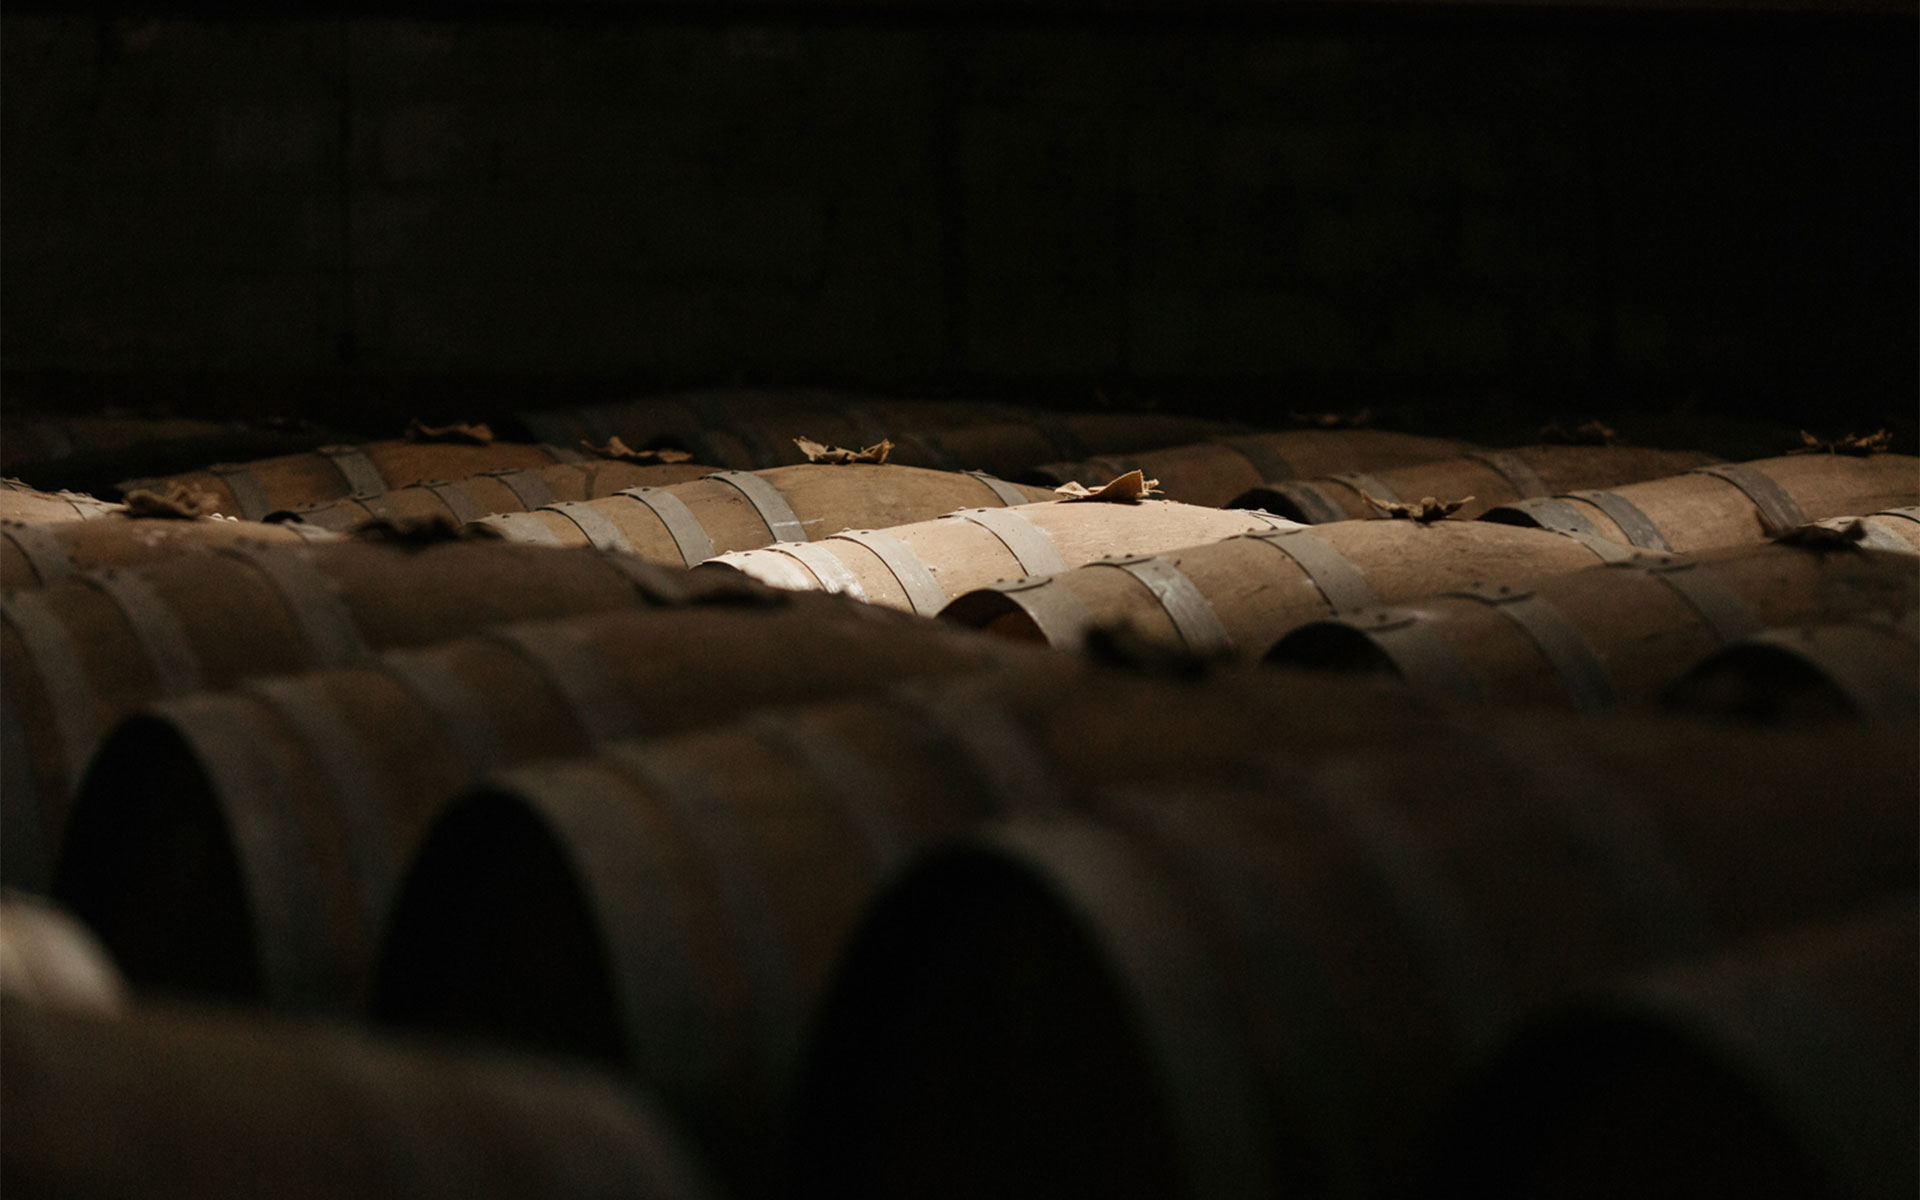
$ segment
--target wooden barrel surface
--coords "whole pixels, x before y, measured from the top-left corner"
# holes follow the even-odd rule
[[[0,761],[0,878],[21,887],[44,887],[48,849],[63,828],[68,796],[102,735],[138,707],[164,697],[227,687],[245,678],[349,664],[374,649],[419,645],[497,623],[664,603],[752,584],[737,578],[694,578],[625,556],[473,541],[409,549],[344,541],[327,545],[237,545],[130,568],[93,571],[52,587],[9,591],[0,598],[0,732],[5,736]]]
[[[1163,414],[1103,413],[1034,413],[1018,421],[934,431],[916,429],[898,436],[892,461],[947,470],[982,470],[1001,476],[1049,486],[1068,481],[1052,478],[1040,465],[1063,457],[1079,459],[1091,454],[1122,454],[1154,450],[1211,437],[1232,437],[1245,429],[1231,422]]]
[[[1651,1200],[1734,1200],[1754,1196],[1904,1200],[1920,1186],[1915,1130],[1920,1127],[1920,1012],[1915,985],[1920,928],[1913,896],[1843,920],[1794,930],[1716,957],[1623,981],[1568,1006],[1507,1042],[1456,1102],[1420,1194],[1429,1197],[1647,1197]]]
[[[1812,524],[1837,532],[1849,530],[1857,521],[1861,528],[1861,544],[1869,548],[1894,552],[1920,554],[1920,507],[1909,506],[1889,509],[1859,517],[1830,517]]]
[[[758,548],[781,542],[809,542],[852,528],[875,529],[927,520],[962,508],[1022,505],[1049,499],[1051,492],[1007,483],[986,474],[937,471],[908,466],[855,463],[795,465],[757,472],[723,471],[662,487],[635,487],[582,503],[548,505],[532,511],[489,518],[486,523],[508,539],[554,545],[590,545],[633,553],[650,561],[690,567],[726,551]]]
[[[1060,1180],[1087,1197],[1403,1195],[1413,1150],[1450,1084],[1517,1022],[1624,971],[1691,956],[1803,921],[1829,919],[1914,888],[1918,765],[1911,732],[1738,736],[1720,727],[1594,719],[1556,722],[1530,716],[1484,723],[1485,741],[1335,760],[1282,787],[1109,793],[1087,801],[1088,819],[1009,822],[964,847],[928,855],[875,901],[839,963],[812,1040],[792,1138],[796,1195],[1059,1195]]]
[[[95,519],[121,510],[122,506],[84,493],[69,491],[48,492],[39,490],[15,479],[0,479],[0,519],[31,524],[63,523]]]
[[[415,1046],[342,1029],[249,1021],[230,1014],[157,1008],[109,1020],[9,1004],[0,1023],[0,1102],[7,1111],[7,1152],[0,1164],[0,1186],[9,1196],[101,1200],[138,1196],[162,1200],[315,1200],[340,1196],[553,1200],[612,1200],[624,1196],[692,1200],[709,1194],[702,1169],[643,1097],[597,1074],[523,1057]]]
[[[464,525],[494,514],[525,512],[551,504],[585,501],[609,496],[628,488],[662,487],[693,480],[711,472],[711,467],[685,463],[665,464],[599,460],[588,460],[528,468],[503,468],[453,480],[432,480],[393,489],[378,495],[352,496],[290,510],[287,515],[314,526],[341,531],[375,519],[444,518]]]
[[[1467,501],[1454,515],[1469,520],[1500,504],[1528,498],[1548,497],[1582,489],[1610,487],[1660,478],[1719,461],[1711,455],[1696,452],[1625,447],[1540,445],[1471,451],[1460,456],[1369,471],[1361,468],[1254,488],[1231,501],[1237,506],[1256,507],[1307,523],[1317,524],[1350,519],[1375,519],[1384,515],[1367,498],[1387,503],[1416,503],[1430,497],[1444,502]]]
[[[485,445],[393,440],[353,445],[329,445],[306,452],[241,463],[224,463],[169,476],[127,480],[119,484],[123,492],[139,488],[165,493],[179,486],[214,496],[219,513],[257,521],[271,514],[355,495],[375,495],[428,480],[455,480],[494,470],[536,468],[558,462],[576,462],[584,457],[580,451],[556,446],[497,442]]]
[[[715,606],[618,612],[497,627],[481,635],[378,656],[352,667],[250,682],[231,692],[186,697],[149,707],[114,731],[96,754],[67,828],[53,891],[98,930],[133,982],[296,1008],[359,1009],[372,952],[398,874],[441,805],[490,772],[530,760],[582,754],[605,740],[661,735],[726,720],[757,707],[871,693],[904,679],[956,676],[1032,661],[1033,655],[1000,642],[847,602],[789,595],[770,608]]]
[[[967,425],[1028,420],[1028,414],[1018,406],[976,401],[935,401],[862,396],[805,390],[775,392],[725,391],[683,393],[609,404],[519,414],[520,421],[538,440],[571,447],[584,440],[600,446],[616,436],[635,448],[666,444],[688,451],[700,461],[731,469],[761,469],[806,461],[791,439],[804,436],[828,445],[857,448],[900,437],[909,430],[938,430]]]
[[[72,1008],[108,1014],[120,1011],[126,1003],[126,984],[97,938],[73,916],[47,901],[10,892],[0,903],[0,997],[21,1004]]]
[[[1491,508],[1481,520],[1549,528],[1649,550],[1680,552],[1762,541],[1815,520],[1920,504],[1920,460],[1908,455],[1881,454],[1868,457],[1800,455],[1703,467],[1664,479],[1517,502]]]
[[[1545,579],[1526,586],[1498,585],[1457,592],[1438,591],[1412,604],[1374,609],[1314,622],[1292,630],[1266,653],[1267,661],[1336,670],[1384,672],[1420,688],[1457,696],[1590,710],[1629,704],[1656,704],[1669,686],[1715,651],[1778,628],[1920,606],[1920,572],[1910,555],[1856,549],[1822,550],[1787,544],[1768,544],[1679,556],[1644,556]],[[1913,669],[1912,653],[1888,665]]]
[[[775,587],[838,592],[877,605],[931,615],[942,612],[951,597],[1001,581],[1053,575],[1114,555],[1128,562],[1172,548],[1214,541],[1250,531],[1288,532],[1302,527],[1254,510],[1227,510],[1151,500],[1134,503],[1054,501],[1004,508],[966,509],[932,520],[880,530],[853,530],[810,543],[787,543],[715,556],[701,570],[731,568]]]
[[[1074,482],[1094,487],[1137,469],[1157,480],[1168,499],[1223,507],[1252,489],[1274,482],[1349,471],[1365,472],[1456,456],[1472,448],[1457,440],[1375,430],[1297,430],[1291,431],[1199,435],[1209,440],[1194,439],[1130,448],[1116,447],[1098,457],[1077,456],[1043,465],[1020,477],[1056,484]],[[1267,507],[1253,502],[1241,507]],[[1127,449],[1142,451],[1130,454],[1118,453]]]
[[[1257,657],[1284,634],[1310,621],[1425,595],[1433,591],[1486,584],[1518,586],[1602,562],[1611,544],[1585,542],[1548,531],[1474,522],[1442,521],[1430,525],[1398,520],[1343,522],[1248,534],[1150,556],[1091,563],[1060,574],[981,588],[956,598],[940,615],[946,620],[1006,636],[1077,650],[1094,628],[1120,629],[1149,643],[1208,656]]]
[[[1851,620],[1770,629],[1718,650],[1696,663],[1671,689],[1666,700],[1676,708],[1743,719],[1797,725],[1836,720],[1880,720],[1912,724],[1920,715],[1920,611],[1910,602],[1898,610],[1857,614]]]
[[[66,581],[87,570],[138,565],[181,554],[207,551],[238,543],[323,542],[336,540],[338,535],[326,529],[294,523],[278,524],[219,518],[185,519],[128,517],[117,512],[99,520],[33,526],[0,519],[0,585],[9,588],[33,588]]]

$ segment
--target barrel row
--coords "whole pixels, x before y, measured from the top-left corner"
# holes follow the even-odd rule
[[[36,489],[18,480],[0,479],[0,518],[12,522],[39,524],[90,520],[120,511],[122,506],[86,494],[70,491],[48,492]]]
[[[650,561],[692,566],[727,551],[758,548],[774,543],[805,542],[855,526],[891,526],[926,520],[967,506],[1022,505],[1049,498],[1050,492],[1008,483],[983,472],[945,472],[905,466],[866,464],[804,464],[758,472],[737,471],[703,472],[701,478],[667,487],[631,487],[600,499],[545,505],[525,513],[507,513],[486,518],[484,522],[510,540],[553,545],[589,545],[634,553]]]
[[[163,701],[121,725],[96,753],[64,839],[55,891],[73,903],[138,982],[207,991],[217,982],[280,1006],[351,1011],[361,1004],[371,940],[383,920],[395,878],[441,804],[490,772],[529,760],[578,754],[606,740],[663,734],[722,721],[756,707],[861,694],[910,677],[958,676],[1030,660],[1023,652],[930,623],[897,619],[821,598],[761,611],[722,607],[641,610],[495,627],[479,635],[381,655],[348,667],[249,681],[233,691]],[[228,959],[210,966],[193,952],[217,942]],[[211,918],[253,913],[244,930]],[[180,861],[231,865],[192,873]],[[170,939],[153,938],[171,916]]]
[[[491,470],[540,467],[554,462],[580,462],[585,455],[569,446],[504,443],[469,445],[393,440],[356,445],[344,444],[321,446],[311,451],[242,463],[217,463],[200,470],[156,478],[125,480],[119,485],[123,492],[138,488],[165,492],[178,487],[213,495],[219,513],[256,521],[278,512],[355,495],[372,496],[427,480],[457,480]]]
[[[0,602],[0,729],[5,732],[0,801],[5,878],[28,886],[45,881],[49,837],[62,826],[68,796],[102,735],[139,706],[158,698],[229,686],[243,678],[352,663],[372,649],[427,643],[503,621],[765,592],[739,577],[691,579],[624,556],[457,542],[408,552],[367,544],[296,546],[241,543],[126,569],[93,570],[56,586],[8,591]]]
[[[975,590],[955,599],[940,615],[953,623],[1075,650],[1095,628],[1123,629],[1144,641],[1208,657],[1258,657],[1287,631],[1328,614],[1349,613],[1442,590],[1498,581],[1514,587],[1606,560],[1594,544],[1547,531],[1473,522],[1353,521],[1321,526],[1293,526],[1246,534],[1144,557],[1099,561],[1041,578],[1020,579]]]
[[[932,616],[942,612],[952,595],[999,581],[1052,575],[1116,553],[1141,562],[1156,551],[1256,530],[1289,531],[1298,525],[1255,510],[1226,510],[1161,501],[1114,504],[1099,502],[1054,501],[1006,508],[966,509],[936,519],[882,530],[849,530],[807,545],[782,543],[764,549],[730,552],[711,558],[708,568],[731,568],[778,588],[837,592],[874,604]]]
[[[557,463],[538,468],[503,468],[453,480],[428,480],[376,494],[364,494],[292,509],[288,515],[306,524],[343,531],[371,520],[401,521],[420,518],[442,518],[463,526],[493,514],[525,512],[553,504],[602,498],[627,488],[665,486],[701,477],[712,468],[682,463],[664,464],[595,460]]]
[[[1485,513],[1484,520],[1546,528],[1644,550],[1661,552],[1688,551],[1763,540],[1823,518],[1882,511],[1920,504],[1920,460],[1905,455],[1885,454],[1865,458],[1807,455],[1703,466],[1681,475],[1605,490],[1585,490],[1497,506]]]
[[[1626,732],[1591,720],[1557,727],[1530,717],[1489,727],[1514,755],[1376,751],[1268,788],[1103,791],[1086,800],[1083,819],[1010,821],[923,859],[872,903],[822,1002],[796,1111],[798,1195],[951,1189],[954,1194],[1044,1195],[1064,1171],[1091,1171],[1097,1195],[1404,1195],[1452,1083],[1514,1030],[1560,1002],[1629,972],[1687,959],[1802,922],[1842,917],[1911,889],[1911,847],[1873,849],[1872,836],[1909,837],[1913,763],[1890,759],[1838,786],[1787,755],[1818,753],[1815,736],[1772,743],[1700,729]],[[1866,807],[1832,815],[1829,799],[1858,782],[1880,793]],[[1869,741],[1886,754],[1909,734],[1846,739],[1849,754]],[[1866,878],[1850,877],[1856,853],[1873,855]]]
[[[719,730],[506,772],[448,812],[428,836],[397,902],[376,983],[375,1016],[612,1058],[657,1089],[718,1160],[752,1170],[746,1148],[766,1143],[812,1027],[829,1031],[812,1059],[830,1072],[951,1053],[927,1094],[870,1078],[804,1097],[796,1109],[844,1132],[802,1127],[792,1141],[810,1157],[832,1143],[855,1156],[873,1145],[980,1146],[961,1131],[905,1130],[860,1107],[869,1083],[890,1101],[994,1112],[1054,1133],[1051,1147],[1103,1136],[1105,1067],[1137,1057],[1122,1045],[1027,1068],[1074,1093],[1056,1112],[1021,1094],[946,1093],[981,1047],[925,1008],[931,998],[960,994],[954,1021],[1047,1011],[1062,1018],[1048,1036],[1132,1027],[1105,1020],[1087,982],[1048,977],[1046,965],[1107,959],[1046,945],[1000,958],[977,937],[932,926],[885,938],[886,888],[918,851],[991,820],[1015,820],[1044,834],[1109,821],[1139,838],[1138,863],[1090,863],[1032,893],[1074,892],[1066,912],[1137,914],[1163,892],[1152,876],[1200,844],[1226,857],[1195,863],[1195,887],[1269,941],[1234,960],[1275,966],[1243,1014],[1210,1014],[1154,1065],[1196,1085],[1185,1101],[1206,1108],[1260,1052],[1192,1055],[1192,1039],[1231,1035],[1259,1011],[1275,1031],[1260,1046],[1323,1046],[1328,1061],[1301,1077],[1325,1086],[1362,1076],[1371,1108],[1397,1109],[1389,1083],[1399,1065],[1416,1067],[1415,1093],[1487,1040],[1524,1005],[1618,967],[1711,946],[1710,937],[1836,910],[1913,878],[1912,739],[1842,735],[1843,781],[1804,756],[1823,742],[1812,736],[1775,741],[1683,724],[1460,721],[1443,712],[1349,707],[1341,718],[1312,715],[1361,696],[1267,684],[1265,709],[1222,691],[1181,714],[1205,690],[1098,688],[1102,702],[1074,705],[1046,692],[996,708],[975,688],[914,689]],[[1118,931],[1135,948],[1168,950],[1117,987],[1123,996],[1205,992],[1226,964],[1187,970],[1217,935],[1170,947],[1150,930]],[[899,964],[901,986],[843,1023],[814,1021],[837,960],[843,980]],[[1291,1002],[1319,955],[1344,972],[1333,1000],[1362,1014],[1333,1038],[1298,1036],[1326,1028]],[[1187,789],[1253,769],[1291,748],[1325,761],[1301,777],[1284,770],[1215,811]],[[1004,897],[972,885],[931,906],[900,898],[899,913],[1004,914]],[[1058,925],[1030,903],[995,934],[1016,940]],[[1747,895],[1786,854],[1810,860],[1766,896]],[[921,1047],[839,1045],[863,1028],[925,1042]],[[544,996],[590,997],[604,1009],[556,1018]],[[1455,918],[1487,922],[1484,940],[1504,948],[1491,974],[1477,973],[1486,945]],[[1372,1046],[1360,1030],[1375,1019],[1413,1045]],[[1417,871],[1422,843],[1448,859],[1441,879]],[[1513,874],[1499,866],[1536,853],[1554,869]],[[1327,1118],[1329,1096],[1308,1095],[1286,1108]],[[1130,780],[1148,783],[1115,808],[1104,789]],[[980,991],[1025,980],[1034,992],[984,998]],[[817,1194],[859,1193],[862,1182],[833,1178]],[[1394,751],[1379,747],[1377,725],[1398,719]],[[954,956],[930,975],[909,965],[940,953]],[[1312,729],[1294,733],[1279,715],[1291,709]],[[500,968],[537,955],[538,973]],[[1062,1121],[1084,1104],[1089,1130]],[[1824,796],[1848,788],[1840,812]],[[1036,1171],[1015,1192],[1044,1185]]]
[[[1416,503],[1425,498],[1464,503],[1453,515],[1470,520],[1498,505],[1528,498],[1544,498],[1577,490],[1617,486],[1659,478],[1718,461],[1707,455],[1691,452],[1618,447],[1540,446],[1468,451],[1457,457],[1372,471],[1363,469],[1269,484],[1241,494],[1231,502],[1235,507],[1259,507],[1302,522],[1317,524],[1350,519],[1377,519],[1384,515],[1374,503]]]
[[[284,524],[222,519],[131,518],[115,512],[106,519],[45,525],[0,521],[0,584],[8,588],[41,587],[73,579],[85,571],[111,567],[127,567],[240,543],[320,543],[335,540],[339,535],[322,528],[295,523]]]
[[[1920,603],[1920,577],[1913,555],[1775,544],[1680,556],[1645,556],[1541,580],[1527,587],[1504,584],[1435,591],[1414,605],[1373,609],[1305,624],[1279,640],[1266,656],[1268,662],[1336,669],[1386,671],[1416,687],[1456,696],[1592,710],[1628,703],[1652,703],[1688,669],[1721,648],[1787,626],[1834,622],[1867,614],[1913,611]],[[1898,713],[1885,708],[1894,685],[1871,682],[1880,674],[1911,675],[1911,653],[1884,656],[1889,643],[1863,635],[1857,638],[1802,639],[1807,659],[1818,659],[1864,712]]]

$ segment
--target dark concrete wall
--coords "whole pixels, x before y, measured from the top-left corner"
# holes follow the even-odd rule
[[[432,378],[606,380],[657,385],[743,380],[1052,390],[1069,399],[1105,387],[1349,397],[1501,394],[1569,401],[1699,393],[1779,406],[1810,399],[1844,412],[1912,406],[1916,352],[1916,96],[1912,22],[1783,18],[1557,20],[1451,13],[1352,20],[991,24],[897,19],[762,26],[682,21],[110,18],[13,12],[0,25],[0,350],[16,395],[57,380],[70,396],[160,380]]]

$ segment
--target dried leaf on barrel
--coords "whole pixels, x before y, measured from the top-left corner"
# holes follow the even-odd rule
[[[1053,489],[1062,497],[1062,502],[1097,502],[1136,503],[1151,496],[1158,485],[1158,480],[1147,480],[1140,469],[1135,469],[1117,477],[1096,489],[1089,489],[1078,482],[1069,482]]]
[[[1574,445],[1609,446],[1620,442],[1620,435],[1611,427],[1597,420],[1591,420],[1570,429],[1557,424],[1543,426],[1538,433],[1538,438],[1541,442],[1551,444]]]
[[[124,514],[129,517],[191,520],[217,515],[218,503],[216,495],[180,484],[173,484],[165,493],[137,488],[126,493],[124,499]]]
[[[1363,490],[1361,494],[1365,501],[1389,519],[1405,519],[1423,523],[1433,523],[1449,516],[1473,500],[1475,496],[1468,496],[1458,500],[1441,501],[1429,495],[1411,504],[1385,501],[1374,498]]]
[[[357,538],[411,548],[419,548],[452,541],[501,539],[501,533],[491,526],[478,523],[463,525],[443,513],[393,519],[378,518],[356,525],[352,531]]]
[[[811,463],[838,464],[865,463],[884,464],[893,446],[891,440],[883,439],[877,443],[857,450],[828,446],[804,437],[797,437],[792,440]]]
[[[1775,538],[1776,543],[1801,547],[1819,553],[1825,553],[1844,550],[1861,550],[1866,534],[1865,524],[1857,518],[1843,525],[1808,524],[1797,527]]]
[[[410,442],[421,443],[450,443],[485,446],[493,443],[494,435],[489,426],[483,423],[478,424],[456,423],[443,426],[427,426],[419,418],[414,417],[405,432],[405,439]]]
[[[1370,407],[1364,407],[1351,413],[1323,412],[1315,413],[1289,412],[1288,416],[1295,424],[1324,429],[1347,428],[1358,428],[1370,425],[1372,418]]]
[[[1789,450],[1788,454],[1803,454],[1822,453],[1864,456],[1886,452],[1891,446],[1891,433],[1883,428],[1871,434],[1863,435],[1846,434],[1832,441],[1824,441],[1804,430],[1799,431],[1803,446]]]
[[[619,436],[610,437],[604,446],[593,445],[590,441],[582,440],[581,445],[596,456],[603,459],[648,464],[670,464],[690,461],[693,455],[686,451],[665,447],[642,450],[631,449]]]

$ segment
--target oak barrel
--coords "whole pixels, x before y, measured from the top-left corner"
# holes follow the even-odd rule
[[[1145,642],[1206,656],[1258,657],[1287,631],[1327,615],[1349,613],[1443,589],[1493,582],[1515,586],[1595,564],[1614,551],[1608,543],[1580,541],[1548,531],[1472,522],[1442,521],[1430,525],[1398,520],[1341,522],[1248,534],[1150,556],[1097,562],[1055,575],[980,588],[956,598],[941,614],[945,620],[1007,636],[1076,650],[1095,628],[1119,629]]]
[[[1840,921],[1799,928],[1706,960],[1628,979],[1565,1006],[1509,1040],[1463,1092],[1441,1134],[1422,1195],[1432,1197],[1646,1197],[1650,1200],[1744,1200],[1752,1196],[1905,1200],[1920,1189],[1920,1068],[1920,1003],[1915,1002],[1920,921],[1911,895]]]
[[[1386,746],[1263,788],[1110,792],[1089,800],[1087,818],[1009,822],[921,860],[876,900],[834,974],[793,1106],[794,1195],[1188,1196],[1403,1195],[1414,1149],[1451,1083],[1516,1022],[1621,972],[1688,957],[1795,923],[1837,916],[1914,887],[1919,765],[1911,732],[1738,736],[1720,728],[1670,722],[1519,717],[1480,723],[1481,738],[1399,753]]]
[[[120,511],[122,506],[84,493],[69,491],[47,492],[36,489],[16,479],[0,479],[0,518],[30,524],[66,523],[93,519]]]
[[[0,585],[9,588],[36,588],[69,580],[84,571],[112,567],[127,567],[162,560],[178,554],[204,552],[239,543],[287,543],[335,541],[338,535],[319,527],[217,518],[188,519],[131,517],[116,511],[100,519],[36,526],[0,519]]]
[[[0,1102],[7,1114],[7,1151],[0,1159],[0,1187],[11,1197],[113,1200],[136,1195],[161,1200],[314,1200],[345,1196],[548,1200],[695,1199],[709,1194],[702,1170],[643,1095],[576,1067],[490,1052],[418,1046],[344,1029],[243,1020],[231,1014],[148,1008],[115,1020],[8,1004],[0,1021]]]
[[[1273,432],[1219,433],[1206,439],[1163,443],[1159,446],[1115,447],[1098,457],[1049,462],[1019,477],[1056,484],[1075,482],[1094,487],[1137,469],[1158,482],[1166,497],[1190,503],[1225,506],[1250,490],[1277,481],[1351,471],[1364,472],[1456,456],[1471,448],[1457,440],[1374,430],[1296,430]],[[1269,507],[1255,502],[1240,507]],[[1117,453],[1130,448],[1138,453]]]
[[[1770,629],[1718,650],[1698,662],[1669,690],[1666,699],[1673,708],[1750,720],[1798,724],[1836,720],[1885,720],[1912,724],[1920,715],[1920,612],[1911,601],[1893,611],[1855,614],[1854,619]]]
[[[1031,655],[990,639],[821,596],[783,595],[769,607],[711,606],[619,612],[498,626],[481,635],[373,657],[351,667],[246,682],[232,692],[191,696],[151,706],[122,724],[100,748],[75,801],[52,891],[98,931],[134,983],[296,1008],[359,1009],[375,938],[398,875],[443,803],[495,770],[536,759],[577,755],[611,739],[653,737],[731,719],[760,706],[865,694],[905,679],[955,676],[1030,661]]]
[[[1705,453],[1628,447],[1540,445],[1470,451],[1460,456],[1374,470],[1360,468],[1253,488],[1231,500],[1235,506],[1261,508],[1299,521],[1316,524],[1349,519],[1375,519],[1385,515],[1366,498],[1386,503],[1416,503],[1428,497],[1444,502],[1466,501],[1453,515],[1469,520],[1500,504],[1528,498],[1547,497],[1586,488],[1610,487],[1659,478],[1720,461]]]
[[[1709,654],[1779,627],[1841,620],[1850,616],[1920,606],[1920,572],[1910,555],[1855,549],[1821,549],[1789,544],[1766,544],[1684,555],[1647,555],[1516,586],[1503,585],[1434,593],[1411,604],[1371,609],[1312,622],[1287,633],[1266,655],[1267,661],[1327,669],[1386,672],[1418,687],[1460,696],[1585,709],[1656,703],[1666,689]]]
[[[1253,531],[1292,531],[1299,525],[1252,510],[1226,510],[1154,500],[1131,503],[1058,500],[1005,508],[966,509],[936,519],[880,530],[850,530],[809,544],[781,543],[767,548],[726,553],[710,558],[702,571],[729,567],[775,587],[838,592],[878,605],[933,615],[945,608],[950,597],[1000,581],[1051,575],[1109,556],[1137,557]]]
[[[44,887],[49,855],[64,825],[68,795],[102,735],[139,706],[162,697],[231,686],[241,679],[352,663],[374,649],[422,644],[501,622],[681,601],[705,593],[760,589],[737,577],[694,578],[625,556],[470,541],[407,549],[346,541],[325,545],[237,545],[129,568],[91,571],[52,587],[12,590],[0,597],[0,734],[5,738],[0,760],[0,878],[21,887]]]
[[[1664,479],[1515,502],[1490,509],[1481,520],[1549,528],[1649,550],[1682,552],[1765,540],[1814,520],[1920,504],[1920,460],[1908,455],[1879,454],[1870,456],[1798,455],[1702,467]]]
[[[800,464],[756,472],[723,471],[665,486],[632,488],[581,504],[561,504],[489,518],[485,522],[511,540],[629,551],[651,561],[690,567],[725,551],[760,548],[779,542],[810,542],[851,528],[876,529],[926,520],[964,508],[1027,504],[1051,498],[1045,490],[1010,484],[982,473],[959,473],[888,464]]]
[[[271,514],[277,520],[285,516],[322,528],[342,530],[376,519],[444,518],[463,525],[493,514],[526,512],[549,504],[584,501],[612,495],[626,488],[660,487],[687,481],[711,472],[710,467],[684,463],[646,463],[611,460],[587,460],[536,467],[504,468],[452,480],[430,480],[372,495],[352,496]]]

